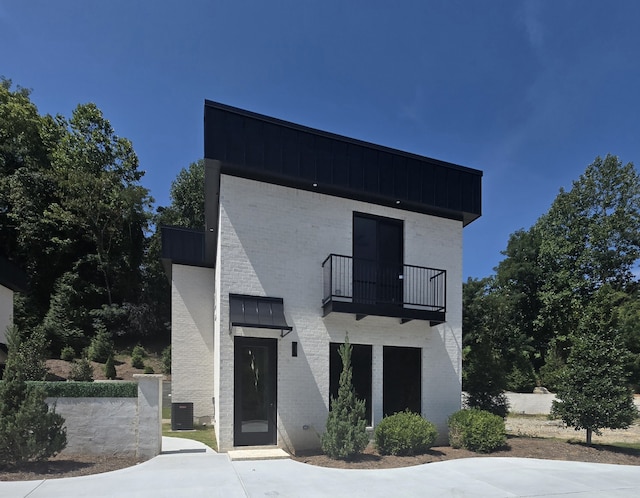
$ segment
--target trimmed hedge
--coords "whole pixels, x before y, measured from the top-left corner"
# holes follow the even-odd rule
[[[506,444],[506,433],[504,420],[500,417],[484,410],[474,409],[465,409],[452,414],[448,421],[449,435],[449,442],[451,447],[456,448],[464,448],[471,451],[482,453],[488,453],[502,447]]]
[[[138,397],[138,384],[134,382],[50,382],[34,381],[29,383],[40,385],[44,388],[47,397],[56,398],[60,397],[73,398],[87,397],[96,398],[112,397],[129,398],[133,398]]]
[[[437,437],[437,429],[433,423],[425,419],[418,414],[408,411],[404,411],[384,418],[376,427],[374,433],[375,443],[378,450],[381,454],[400,455],[400,456],[422,454],[429,450],[433,445]]]

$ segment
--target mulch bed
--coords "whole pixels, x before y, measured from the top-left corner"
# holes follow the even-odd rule
[[[306,464],[343,469],[381,469],[411,466],[454,459],[476,457],[515,457],[630,465],[640,466],[640,450],[622,448],[600,444],[589,446],[583,443],[569,442],[556,439],[510,436],[505,448],[489,454],[480,454],[461,449],[454,449],[447,446],[435,447],[423,455],[401,457],[388,455],[380,455],[372,446],[368,447],[362,455],[352,461],[334,460],[318,452],[297,454],[291,458]],[[116,470],[141,463],[138,459],[117,457],[94,457],[88,456],[68,457],[58,456],[46,462],[27,464],[17,469],[0,469],[0,481],[10,481],[50,479],[94,474]]]

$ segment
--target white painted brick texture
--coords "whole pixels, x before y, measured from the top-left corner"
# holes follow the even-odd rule
[[[173,264],[172,269],[172,317],[171,321],[172,339],[172,401],[181,403],[190,402],[194,403],[194,417],[211,419],[213,415],[214,375],[213,335],[214,325],[214,269]]]
[[[218,444],[223,452],[233,446],[233,341],[228,332],[228,294],[235,293],[284,298],[285,314],[294,331],[278,342],[278,445],[291,450],[318,446],[320,433],[324,431],[329,402],[329,342],[342,342],[348,332],[351,343],[373,344],[373,416],[375,424],[382,416],[382,353],[384,345],[422,347],[422,412],[446,434],[446,418],[460,407],[461,371],[461,326],[462,224],[456,221],[223,175],[221,179],[216,296],[217,301],[215,367],[217,381],[212,393],[216,398],[216,413]],[[404,259],[406,264],[447,269],[447,323],[432,328],[426,321],[414,321],[401,325],[398,319],[370,316],[358,321],[351,315],[333,313],[326,318],[322,317],[323,278],[322,263],[330,253],[352,255],[352,218],[355,211],[404,220]],[[236,329],[233,334],[260,337],[279,337],[279,332],[254,329]],[[298,341],[298,357],[291,357],[291,341]]]

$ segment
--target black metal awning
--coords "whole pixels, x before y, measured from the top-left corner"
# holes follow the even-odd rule
[[[249,295],[229,294],[230,323],[230,333],[233,326],[281,330],[281,337],[283,337],[292,331],[292,327],[287,324],[284,314],[283,298],[248,296]]]

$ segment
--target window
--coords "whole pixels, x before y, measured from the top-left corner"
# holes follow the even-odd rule
[[[371,413],[372,373],[372,346],[368,345],[352,344],[352,355],[351,359],[352,369],[352,382],[354,386],[357,398],[365,400],[366,412],[365,410],[367,424],[371,425],[372,418]],[[342,371],[342,362],[338,350],[341,345],[340,343],[330,343],[330,397],[337,399],[340,375]]]
[[[421,413],[421,349],[417,348],[385,346],[383,350],[383,407],[384,417],[407,409],[416,413]]]

